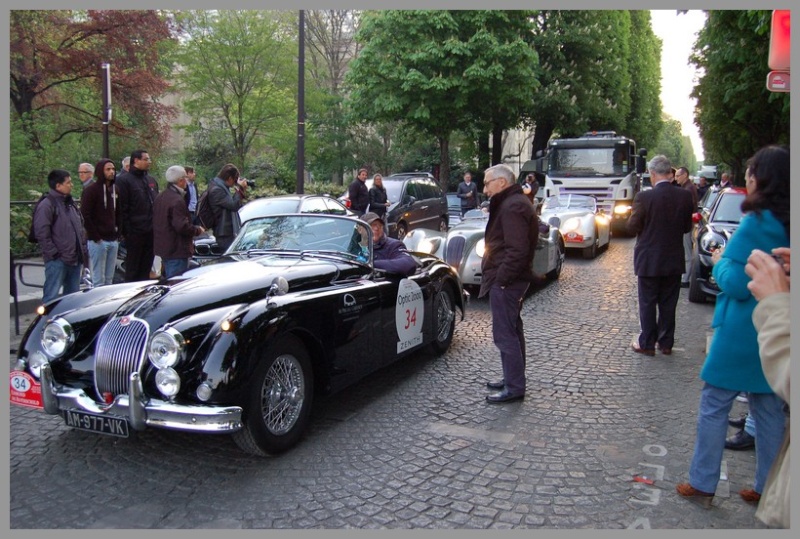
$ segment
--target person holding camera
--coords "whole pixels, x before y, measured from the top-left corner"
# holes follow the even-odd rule
[[[223,252],[231,245],[241,226],[238,210],[246,202],[247,194],[248,180],[240,177],[240,172],[234,164],[225,164],[217,175],[210,183],[208,189],[208,199],[215,216],[213,231],[218,245]]]
[[[788,147],[773,145],[760,149],[750,160],[745,174],[747,195],[741,207],[745,214],[725,248],[715,250],[712,256],[714,266],[712,274],[721,291],[716,300],[713,321],[714,335],[699,377],[704,381],[699,404],[694,452],[689,471],[688,482],[675,486],[679,495],[707,507],[711,505],[719,480],[728,425],[728,416],[735,398],[741,392],[747,392],[748,405],[756,426],[755,437],[756,463],[753,487],[740,490],[739,495],[745,502],[758,503],[764,490],[769,471],[781,448],[786,422],[782,400],[769,384],[760,360],[758,334],[753,321],[753,313],[757,303],[746,268],[750,256],[754,249],[770,252],[778,248],[789,246],[790,210],[790,155]]]

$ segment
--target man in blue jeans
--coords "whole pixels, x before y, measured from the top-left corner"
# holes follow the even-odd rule
[[[64,295],[79,291],[82,266],[88,266],[89,257],[86,248],[87,242],[82,218],[71,196],[72,180],[68,171],[60,169],[54,169],[48,175],[49,194],[37,205],[33,219],[35,237],[41,248],[45,267],[45,278],[43,294],[43,303],[47,303],[59,296],[59,291],[63,288]]]
[[[500,164],[486,169],[484,179],[484,193],[490,198],[489,217],[485,233],[486,254],[482,260],[482,277],[479,298],[484,297],[488,294],[492,316],[493,340],[500,352],[503,374],[502,380],[488,382],[486,387],[502,391],[486,397],[487,402],[494,404],[505,403],[523,399],[526,388],[525,368],[526,364],[526,348],[521,313],[522,303],[529,286],[534,279],[531,266],[538,238],[538,220],[531,202],[516,182],[513,170],[506,165]]]

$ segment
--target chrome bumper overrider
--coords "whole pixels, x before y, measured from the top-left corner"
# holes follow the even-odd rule
[[[242,408],[238,406],[222,406],[180,405],[161,400],[147,398],[144,394],[139,373],[132,373],[129,377],[129,390],[127,395],[118,395],[111,404],[106,405],[97,403],[82,390],[56,386],[49,363],[41,368],[42,397],[44,412],[55,415],[65,410],[72,410],[126,419],[134,430],[142,431],[148,427],[152,427],[183,431],[217,433],[232,432],[242,428]]]

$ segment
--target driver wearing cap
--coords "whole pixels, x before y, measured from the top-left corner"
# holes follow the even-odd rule
[[[373,233],[374,257],[374,265],[376,269],[380,269],[388,272],[400,274],[408,276],[416,272],[417,264],[415,259],[408,253],[402,241],[387,237],[384,232],[384,224],[380,217],[374,212],[369,212],[362,217],[363,221],[370,225]]]

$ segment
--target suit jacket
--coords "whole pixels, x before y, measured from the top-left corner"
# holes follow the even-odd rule
[[[690,192],[685,189],[677,188],[668,181],[659,181],[653,189],[639,192],[635,197],[631,216],[627,225],[628,232],[637,236],[634,252],[634,271],[638,277],[653,277],[682,275],[685,271],[683,235],[693,229],[692,214],[695,210]]]

